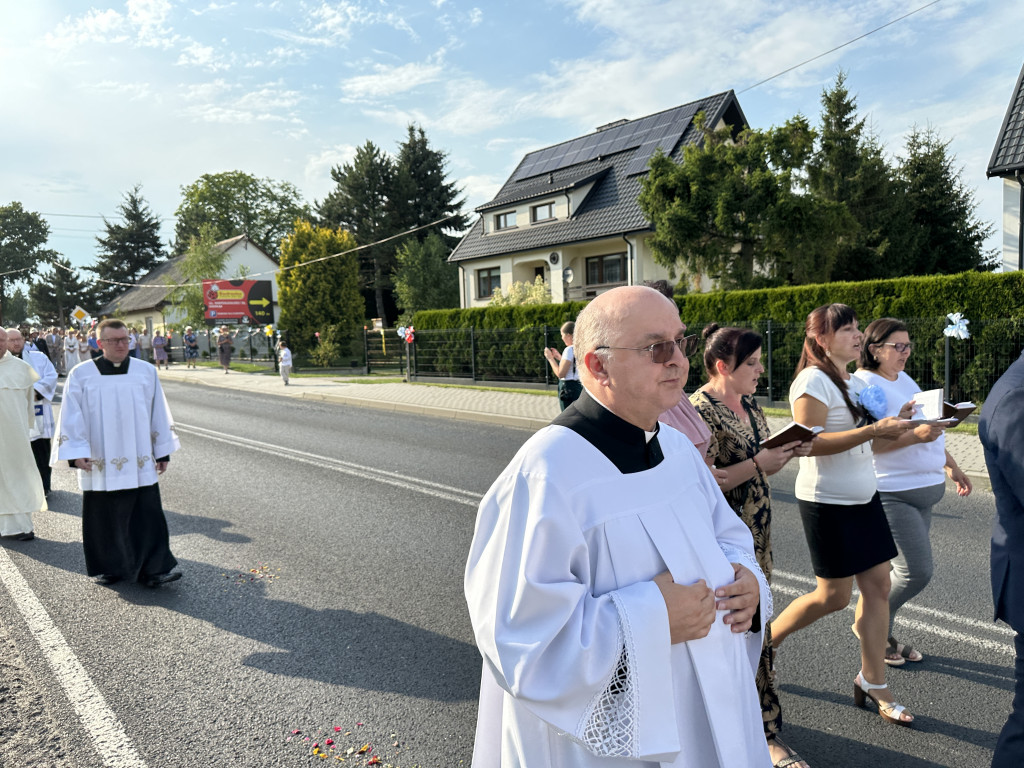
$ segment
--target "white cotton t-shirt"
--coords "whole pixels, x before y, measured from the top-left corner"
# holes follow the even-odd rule
[[[282,367],[292,367],[292,354],[290,348],[285,348],[280,350],[279,365]]]
[[[563,380],[579,380],[579,374],[575,364],[574,351],[572,345],[565,347],[562,353],[562,359],[571,361],[571,365],[569,370]]]
[[[928,487],[944,483],[945,448],[944,435],[932,442],[913,444],[893,451],[874,454],[873,462],[879,491],[895,492]],[[886,394],[886,416],[898,416],[901,407],[921,392],[920,387],[902,370],[894,383],[877,373],[861,369],[853,375],[866,385],[877,385]]]
[[[867,503],[876,492],[876,481],[872,461],[871,445],[868,441],[835,455],[801,457],[794,495],[800,500],[822,503],[849,505]],[[856,423],[839,390],[827,375],[817,367],[809,367],[798,373],[789,390],[789,400],[792,405],[804,393],[828,406],[824,432],[839,432],[855,429]],[[852,403],[858,404],[860,390],[865,386],[861,380],[852,377],[846,382]]]

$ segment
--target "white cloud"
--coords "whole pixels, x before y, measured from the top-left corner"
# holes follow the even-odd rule
[[[68,17],[58,25],[54,31],[44,36],[47,44],[57,49],[66,50],[88,43],[113,43],[128,41],[128,26],[123,16],[116,11],[109,9],[102,11],[91,8],[85,15],[77,19]]]
[[[443,73],[443,67],[438,63],[410,63],[398,66],[374,65],[374,74],[357,76],[345,80],[341,85],[341,90],[346,97],[352,99],[377,99],[412,90],[422,85],[438,81]]]
[[[354,159],[357,150],[356,146],[349,144],[341,144],[326,148],[317,153],[308,156],[303,170],[308,198],[321,200],[333,189],[334,183],[331,179],[330,172],[335,166],[342,166]]]
[[[230,52],[225,53],[225,49],[201,44],[193,41],[182,49],[176,62],[176,66],[197,67],[213,71],[230,69]]]

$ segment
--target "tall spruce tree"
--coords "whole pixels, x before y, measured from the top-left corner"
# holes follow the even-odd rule
[[[807,166],[808,190],[816,198],[843,205],[850,216],[851,228],[837,245],[836,257],[831,276],[833,280],[857,280],[896,276],[904,273],[906,259],[913,246],[913,233],[906,228],[904,198],[900,184],[894,178],[894,173],[884,156],[884,148],[877,139],[866,131],[866,121],[857,114],[856,98],[846,88],[846,74],[840,70],[833,85],[822,92],[821,100],[822,108],[818,145]]]
[[[5,305],[15,283],[20,282],[35,273],[41,260],[50,253],[43,248],[49,236],[49,226],[39,213],[26,211],[20,203],[16,201],[4,206],[0,206],[0,328],[4,322]]]
[[[395,291],[398,305],[403,311],[402,320],[408,323],[414,313],[422,310],[454,308],[459,304],[458,270],[456,266],[447,262],[450,249],[437,232],[431,232],[424,241],[409,239],[400,246],[396,254]]]
[[[934,129],[913,127],[906,141],[906,156],[900,161],[899,174],[905,186],[910,226],[917,235],[919,242],[906,274],[922,275],[947,274],[965,271],[991,271],[998,264],[995,251],[985,251],[984,242],[993,230],[992,225],[983,223],[977,216],[977,203],[973,191],[964,184],[960,170],[955,167],[955,157],[948,152],[949,142],[942,139]]]
[[[63,257],[52,251],[50,271],[42,272],[29,288],[29,310],[45,325],[67,327],[70,321],[69,314],[76,306],[81,306],[87,311],[95,313],[100,307],[96,303],[93,287],[79,277],[68,259]]]
[[[160,218],[152,212],[141,194],[141,185],[136,185],[131,191],[127,192],[118,208],[121,223],[113,223],[104,218],[105,236],[97,237],[99,255],[96,264],[86,268],[96,274],[99,279],[94,295],[94,302],[98,308],[126,290],[124,284],[134,284],[167,258],[160,239]]]
[[[396,166],[397,170],[395,204],[399,227],[406,229],[415,229],[443,219],[443,224],[416,231],[416,238],[423,243],[431,232],[439,234],[450,252],[460,239],[457,234],[468,227],[468,220],[462,211],[465,202],[460,189],[446,178],[447,153],[431,148],[423,128],[409,123],[405,141],[400,144]]]
[[[358,246],[369,246],[359,251],[360,287],[366,300],[366,312],[387,321],[395,318],[392,274],[395,262],[396,242],[389,242],[372,245],[401,231],[396,209],[397,169],[393,159],[370,141],[358,148],[352,162],[332,168],[331,176],[336,186],[317,207],[319,222],[323,227],[340,229],[350,232]]]

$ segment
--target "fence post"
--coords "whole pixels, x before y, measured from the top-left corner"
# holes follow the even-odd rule
[[[366,373],[369,374],[370,372],[370,359],[369,355],[368,334],[368,330],[364,325],[364,356],[366,364]]]
[[[773,374],[772,361],[773,357],[772,352],[773,341],[772,332],[772,321],[770,317],[767,321],[766,335],[767,339],[767,360],[768,380],[767,384],[768,398],[768,403],[770,407],[774,402],[773,391]]]
[[[547,364],[546,356],[542,355],[545,361],[544,367],[545,375],[545,386],[550,385],[550,380],[551,366]],[[545,323],[543,327],[544,340],[544,347],[545,353],[549,346],[549,338],[548,327]]]
[[[475,384],[476,380],[476,370],[475,359],[476,355],[475,338],[475,331],[474,326],[470,325],[470,342],[471,364],[471,379]]]

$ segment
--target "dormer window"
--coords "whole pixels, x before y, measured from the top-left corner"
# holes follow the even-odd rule
[[[497,231],[516,227],[516,211],[511,211],[502,213],[496,214],[494,218],[494,229]]]
[[[555,207],[553,202],[546,203],[531,207],[531,222],[535,223],[553,220],[555,217]]]

